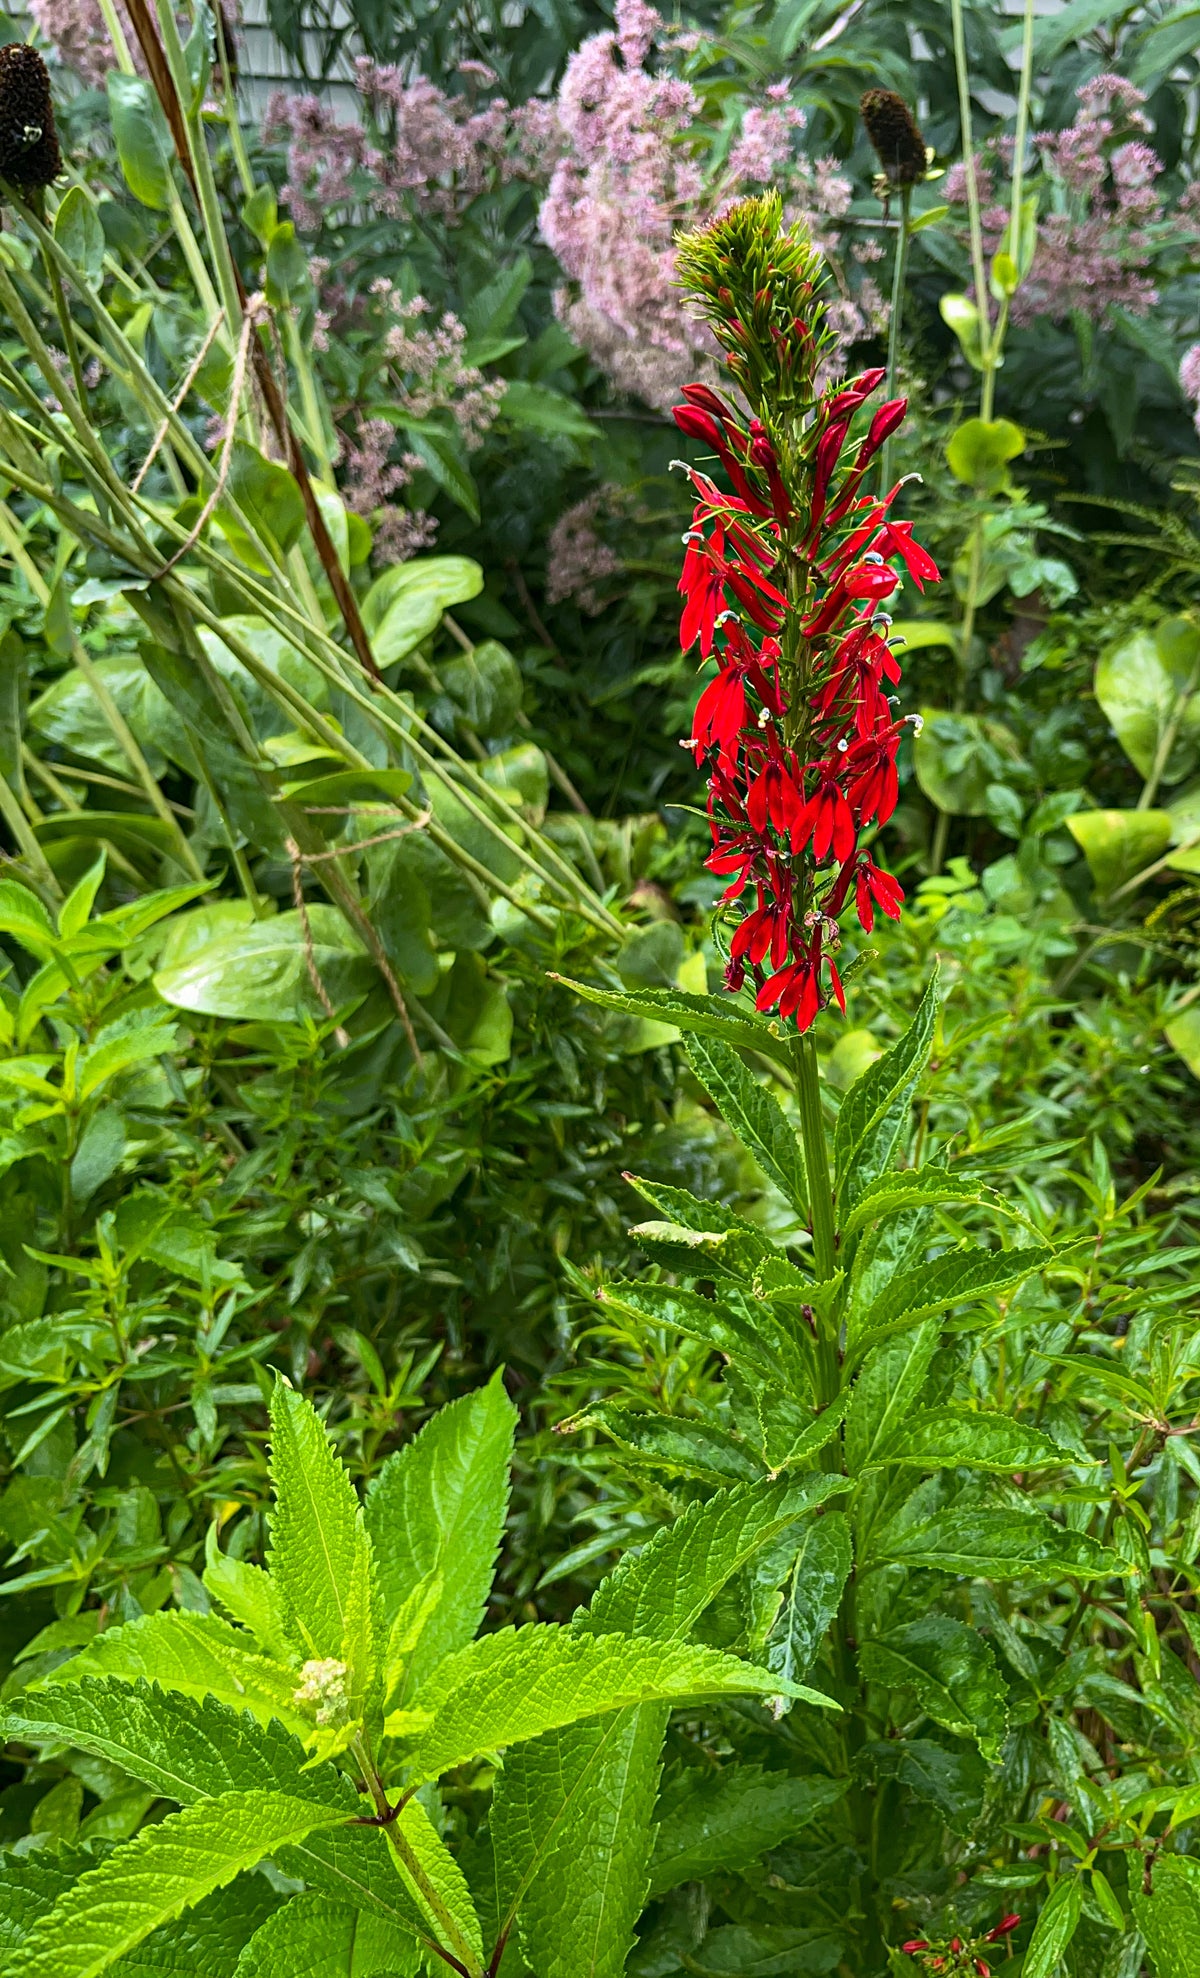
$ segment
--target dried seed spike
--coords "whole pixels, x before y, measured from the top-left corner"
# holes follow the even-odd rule
[[[860,111],[869,139],[879,158],[884,174],[890,188],[912,187],[925,177],[929,156],[924,136],[910,108],[897,93],[883,88],[874,88],[865,92],[860,100]]]
[[[0,47],[0,177],[24,194],[43,190],[58,177],[63,168],[56,130],[49,73],[41,55],[29,44],[14,42]]]

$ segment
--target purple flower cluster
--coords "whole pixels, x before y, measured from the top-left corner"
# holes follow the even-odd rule
[[[56,51],[63,64],[72,69],[88,88],[103,88],[106,73],[114,66],[111,41],[98,0],[29,0],[29,10],[38,32]],[[117,12],[132,47],[136,46],[121,0],[117,0]]]
[[[1142,109],[1146,96],[1125,78],[1105,73],[1077,90],[1079,106],[1072,124],[1060,130],[1037,132],[1033,142],[1043,165],[1036,255],[1031,273],[1013,298],[1012,321],[1019,324],[1044,316],[1061,319],[1074,313],[1100,323],[1118,306],[1133,315],[1145,316],[1158,300],[1154,261],[1162,245],[1196,240],[1200,209],[1190,187],[1169,215],[1158,180],[1164,168],[1145,136],[1151,127]],[[996,171],[984,163],[978,170],[987,253],[997,250],[1008,221],[1007,205],[996,187]],[[944,195],[951,204],[966,203],[965,168],[956,164],[946,175]],[[998,144],[999,163],[1011,162]]]

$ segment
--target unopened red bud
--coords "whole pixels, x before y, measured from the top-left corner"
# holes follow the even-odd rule
[[[975,1968],[980,1978],[991,1978],[990,1966],[980,1957],[975,1960]]]
[[[993,1942],[998,1940],[1009,1934],[1019,1926],[1021,1919],[1020,1913],[1007,1913],[996,1926],[986,1933],[984,1941]]]
[[[962,1951],[962,1941],[957,1936],[951,1939],[949,1947],[952,1953],[957,1954]]]
[[[916,1940],[910,1940],[902,1944],[901,1949],[904,1954],[913,1955],[929,1948],[928,1940],[920,1939]]]

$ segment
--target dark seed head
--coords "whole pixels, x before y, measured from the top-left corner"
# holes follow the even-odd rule
[[[27,43],[15,42],[0,46],[0,178],[22,192],[35,192],[48,186],[60,175],[62,164],[56,131],[49,74],[41,55]]]
[[[882,87],[865,91],[860,101],[860,110],[869,139],[878,156],[890,188],[912,187],[925,176],[928,160],[925,138],[911,110],[898,94]]]

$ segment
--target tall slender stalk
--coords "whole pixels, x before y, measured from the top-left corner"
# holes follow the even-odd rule
[[[837,1252],[833,1188],[823,1114],[815,1045],[811,1033],[797,1037],[794,1048],[795,1086],[807,1175],[814,1269],[818,1282],[830,1279],[837,1269]],[[840,1383],[837,1353],[836,1320],[823,1315],[819,1323],[817,1348],[818,1404],[827,1406],[837,1395]]]
[[[900,214],[894,260],[892,292],[888,336],[886,398],[893,401],[896,396],[910,230],[912,187],[907,184],[900,189]],[[881,449],[878,483],[879,493],[885,493],[890,488],[893,441],[890,435]]]

